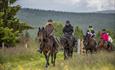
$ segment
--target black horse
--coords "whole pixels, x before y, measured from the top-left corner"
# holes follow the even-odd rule
[[[64,60],[69,58],[70,57],[71,58],[73,54],[73,49],[75,45],[76,40],[74,39],[75,38],[69,35],[64,35],[60,40],[61,45],[63,46],[64,52]]]

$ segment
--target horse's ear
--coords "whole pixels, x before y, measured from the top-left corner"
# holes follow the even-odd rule
[[[42,30],[44,30],[44,27],[42,27]]]
[[[41,30],[39,26],[38,31],[40,31]]]

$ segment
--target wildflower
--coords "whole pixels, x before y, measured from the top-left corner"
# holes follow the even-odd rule
[[[64,70],[69,70],[67,65],[65,65],[64,68]]]
[[[20,65],[18,65],[18,69],[20,70],[24,70],[22,66]]]

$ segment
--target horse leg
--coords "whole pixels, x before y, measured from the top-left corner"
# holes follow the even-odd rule
[[[90,51],[91,55],[93,52],[93,50],[91,48]]]
[[[51,56],[51,62],[53,65],[54,67],[55,65],[56,53],[52,53]]]
[[[68,49],[64,48],[64,60],[68,59],[67,58],[67,50]]]
[[[96,54],[97,52],[97,48],[95,46],[94,51]]]
[[[88,49],[86,49],[86,55],[88,53]]]
[[[70,57],[71,53],[70,49],[68,47],[67,52],[67,56]]]
[[[71,50],[71,58],[73,55],[73,47]]]
[[[48,63],[47,59],[47,55],[45,55],[46,63],[45,67],[47,68],[48,66],[47,61]]]
[[[71,56],[71,51],[68,47],[67,50],[67,58]]]
[[[46,61],[46,63],[45,67],[47,68],[49,65],[49,55],[45,55]]]
[[[66,58],[66,49],[64,47],[64,61]]]
[[[56,54],[58,53],[54,53],[54,59],[53,66],[55,66]]]
[[[53,53],[51,53],[51,62],[53,65]]]
[[[71,47],[69,50],[69,57],[71,57],[72,59],[73,49]]]

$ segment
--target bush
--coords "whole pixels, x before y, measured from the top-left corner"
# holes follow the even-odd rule
[[[78,38],[82,39],[83,37],[83,32],[81,28],[78,27],[80,26],[76,26],[75,28],[74,35],[77,39]]]
[[[55,22],[54,25],[54,33],[56,37],[61,37],[63,33],[63,24],[60,22]]]

